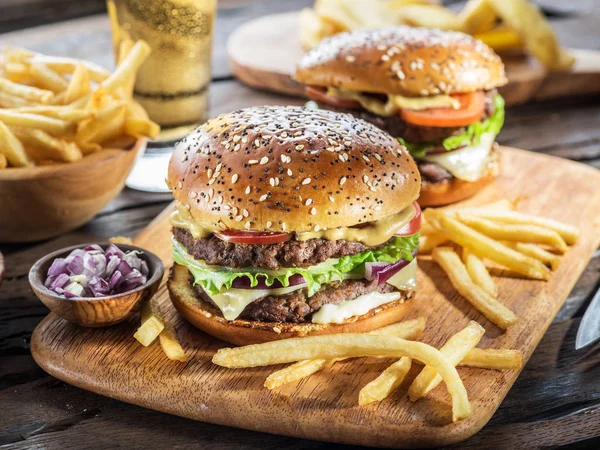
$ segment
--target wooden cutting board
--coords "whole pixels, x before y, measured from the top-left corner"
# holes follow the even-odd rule
[[[248,86],[304,97],[304,87],[290,78],[302,56],[303,52],[299,39],[298,12],[292,12],[265,16],[246,23],[234,31],[228,39],[227,50],[233,74]],[[600,93],[600,50],[571,50],[576,59],[574,67],[565,72],[549,72],[533,58],[525,56],[504,58],[509,84],[499,90],[509,105],[575,95],[594,94]]]
[[[443,384],[413,405],[407,398],[407,389],[416,372],[416,366],[402,386],[382,403],[361,407],[357,403],[359,389],[378,375],[391,361],[364,358],[343,362],[299,382],[271,391],[263,387],[266,376],[279,367],[232,370],[212,365],[211,358],[223,343],[191,327],[173,310],[164,283],[157,293],[167,320],[173,323],[189,359],[188,364],[168,361],[157,342],[147,348],[142,347],[132,336],[138,324],[137,320],[105,329],[84,329],[68,323],[51,314],[42,321],[32,336],[31,351],[37,363],[50,374],[66,382],[97,393],[153,409],[202,421],[265,432],[333,442],[388,447],[416,447],[446,445],[467,439],[487,423],[520,373],[466,368],[459,369],[473,407],[473,414],[468,420],[452,424],[450,398]],[[438,347],[473,319],[485,326],[486,333],[478,346],[485,348],[514,348],[522,350],[526,362],[600,242],[600,171],[562,159],[509,148],[502,148],[502,172],[497,180],[468,203],[479,204],[503,198],[523,198],[519,209],[577,225],[582,231],[581,240],[562,257],[560,266],[548,282],[525,280],[506,273],[497,280],[501,300],[516,313],[519,322],[504,333],[489,322],[456,293],[441,270],[429,260],[420,261],[419,288],[409,317],[426,316],[428,320],[423,340]],[[171,265],[168,208],[136,238],[136,244],[157,253],[167,265]]]

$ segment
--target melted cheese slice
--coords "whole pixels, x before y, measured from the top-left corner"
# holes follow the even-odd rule
[[[388,99],[387,102],[383,102],[371,96],[355,91],[348,90],[329,87],[326,94],[340,98],[351,99],[359,102],[363,108],[371,112],[380,116],[388,117],[396,114],[399,109],[406,109],[419,110],[432,108],[451,107],[456,109],[460,108],[460,102],[456,99],[448,95],[442,95],[418,97],[406,97],[399,95],[387,95]]]
[[[453,150],[443,154],[427,155],[421,159],[439,164],[457,178],[463,180],[471,182],[477,181],[483,174],[486,168],[487,160],[491,150],[495,135],[491,133],[483,133],[477,146],[465,147],[457,150]]]
[[[238,289],[232,288],[215,295],[209,296],[219,308],[227,320],[234,320],[238,318],[247,305],[260,298],[271,295],[280,296],[304,288],[306,285],[298,285],[298,286],[276,289]]]
[[[351,300],[344,301],[336,305],[332,304],[325,304],[313,315],[312,322],[321,324],[336,323],[340,323],[349,318],[355,316],[360,316],[379,306],[398,300],[401,296],[400,292],[386,293],[373,292],[368,294],[363,295]],[[401,290],[414,290],[416,287],[416,271],[417,267],[416,258],[410,263],[390,279],[386,282]]]

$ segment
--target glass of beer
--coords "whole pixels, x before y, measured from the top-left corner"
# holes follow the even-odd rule
[[[138,162],[127,182],[128,187],[150,191],[168,191],[164,182],[169,158],[174,142],[182,138],[207,119],[208,111],[208,92],[211,79],[211,54],[214,19],[216,11],[216,0],[107,0],[107,7],[112,29],[115,58],[119,60],[119,52],[124,41],[144,39],[153,50],[138,72],[134,90],[134,97],[147,111],[151,119],[161,125],[162,131],[156,141],[150,143],[144,155]]]

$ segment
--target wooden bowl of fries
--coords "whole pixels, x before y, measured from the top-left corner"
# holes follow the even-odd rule
[[[0,242],[28,242],[49,238],[77,227],[88,221],[121,191],[138,155],[145,149],[147,139],[158,136],[161,127],[149,120],[143,108],[132,99],[136,72],[150,52],[149,46],[143,41],[123,41],[120,47],[118,63],[114,73],[88,62],[74,59],[50,57],[22,49],[6,49],[0,62],[0,199]]]
[[[78,162],[35,167],[0,170],[0,242],[31,242],[49,238],[73,229],[87,222],[103,208],[121,191],[138,155],[143,151],[146,145],[146,139],[136,139],[129,148],[108,148],[87,156]]]

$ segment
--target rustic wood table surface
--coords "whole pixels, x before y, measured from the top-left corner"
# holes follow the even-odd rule
[[[44,373],[34,362],[28,349],[31,332],[48,311],[32,293],[27,280],[28,269],[38,258],[58,248],[119,235],[134,236],[168,204],[171,195],[142,193],[126,189],[90,223],[61,237],[32,245],[0,245],[0,250],[5,256],[6,273],[0,292],[0,449],[115,448],[192,448],[215,449],[234,448],[261,449],[340,448],[344,447],[195,422],[130,405],[69,386]],[[459,448],[600,448],[600,345],[578,352],[574,351],[574,339],[580,319],[600,279],[600,254],[598,250],[514,386],[490,422],[475,436],[462,444]],[[600,168],[600,98],[586,97],[510,108],[499,141],[503,144],[571,159]],[[264,14],[297,9],[313,2],[304,0],[253,2],[249,0],[220,1],[215,33],[211,115],[251,105],[292,103],[299,104],[299,100],[248,89],[232,78],[227,63],[225,44],[228,35],[239,24]],[[0,34],[0,46],[18,45],[49,53],[86,58],[109,67],[113,65],[108,19],[103,14],[59,22],[60,9],[53,8],[48,20],[54,24]],[[549,8],[552,22],[562,41],[567,46],[600,50],[600,1],[580,0],[569,2],[543,0],[539,3]],[[1,0],[0,5],[0,31],[12,29],[11,23],[38,24],[40,19],[34,12],[37,5],[53,3],[47,0]],[[66,18],[97,11],[102,1],[80,2],[61,0]],[[7,3],[14,20],[10,21],[2,13],[2,3]]]

